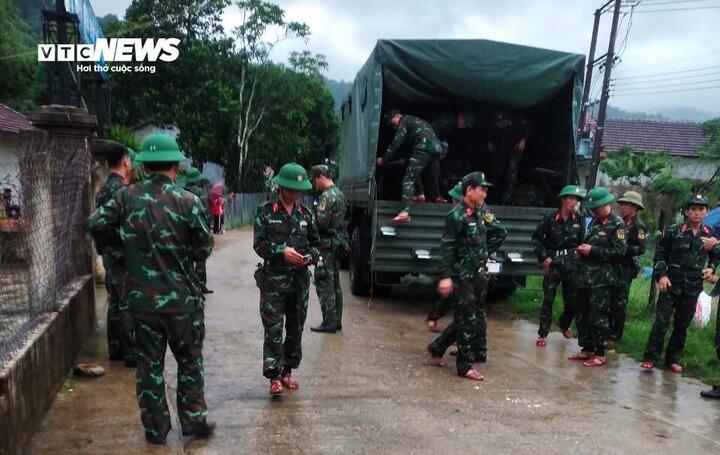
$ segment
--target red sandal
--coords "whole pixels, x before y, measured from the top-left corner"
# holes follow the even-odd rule
[[[643,361],[645,362],[641,363],[640,367],[646,370],[652,370],[654,367],[654,362],[650,361]]]
[[[392,218],[391,222],[396,224],[405,223],[409,223],[411,222],[411,218],[408,212],[400,212],[398,215],[393,218]]]
[[[536,342],[536,346],[539,347],[545,347],[547,344],[547,339],[544,337],[539,337]]]
[[[284,387],[290,390],[298,390],[299,388],[299,383],[289,374],[288,374],[281,377],[282,385],[283,383]]]
[[[583,366],[588,367],[597,367],[602,366],[606,364],[606,360],[605,357],[601,356],[594,356],[589,359],[583,363]]]
[[[683,370],[683,368],[681,365],[674,363],[669,365],[669,369],[674,373],[678,374],[682,374]]]
[[[581,352],[573,354],[567,358],[569,359],[567,360],[578,361],[584,361],[588,360],[593,357],[593,354],[583,351],[579,351]]]
[[[465,373],[464,377],[471,380],[478,381],[482,381],[484,380],[484,376],[479,372],[473,368],[471,368]]]
[[[277,395],[282,394],[283,390],[283,385],[281,381],[282,380],[271,380],[270,385],[270,394],[273,395]]]

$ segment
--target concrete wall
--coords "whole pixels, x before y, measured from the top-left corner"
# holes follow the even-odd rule
[[[68,292],[57,311],[47,314],[13,360],[0,373],[0,454],[6,455],[22,454],[25,446],[47,411],[72,366],[84,339],[90,335],[96,325],[93,283],[90,275],[76,279],[68,288]]]

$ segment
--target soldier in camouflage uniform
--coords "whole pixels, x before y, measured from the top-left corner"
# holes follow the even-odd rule
[[[656,282],[660,293],[656,305],[656,318],[649,337],[641,367],[650,370],[660,357],[666,333],[672,318],[673,329],[665,354],[665,363],[674,373],[681,373],[680,357],[684,348],[688,328],[695,314],[697,299],[703,288],[703,279],[717,267],[720,262],[717,246],[713,248],[708,239],[716,237],[712,227],[702,224],[708,210],[708,201],[702,194],[695,194],[686,204],[686,221],[667,228],[658,242],[656,248],[653,278]]]
[[[412,150],[402,184],[402,200],[406,205],[402,210],[392,221],[396,223],[410,222],[409,214],[410,202],[415,192],[416,184],[423,169],[434,161],[438,160],[443,151],[442,144],[437,137],[431,125],[421,118],[409,115],[404,115],[396,110],[390,110],[385,118],[395,131],[394,138],[384,155],[377,159],[377,166],[383,166],[385,162],[392,161],[395,157],[403,144],[407,142],[411,144]],[[432,194],[440,194],[437,189],[438,181],[429,182],[433,185]],[[420,195],[423,200],[425,195]]]
[[[203,206],[208,226],[211,224],[211,217],[208,198],[208,192],[205,183],[206,181],[199,170],[194,167],[190,167],[185,174],[184,183],[184,188],[188,191],[196,195],[200,200]],[[204,260],[196,263],[196,268],[202,287],[203,294],[211,294],[215,292],[207,288],[207,280],[206,261]]]
[[[715,376],[715,380],[711,382],[713,384],[711,389],[706,391],[701,391],[700,395],[705,398],[720,400],[720,372],[716,372]],[[720,276],[711,269],[707,269],[704,273],[704,277],[708,282],[716,284],[711,292],[711,296],[715,297],[720,294],[720,287],[718,283],[720,280]],[[716,327],[715,331],[714,344],[717,358],[720,360],[720,317],[716,317]]]
[[[625,226],[621,218],[612,214],[611,204],[616,198],[603,187],[597,187],[589,191],[583,206],[592,213],[593,219],[589,226],[583,243],[576,248],[580,258],[578,277],[578,302],[576,310],[576,319],[579,335],[580,352],[571,356],[569,360],[583,360],[586,367],[597,367],[605,364],[606,343],[610,336],[609,320],[610,314],[610,297],[612,287],[618,278],[615,264],[624,257],[626,247],[625,238]]]
[[[520,161],[526,148],[526,138],[528,131],[528,123],[526,118],[520,114],[514,116],[502,111],[497,111],[494,116],[490,129],[490,137],[487,145],[491,158],[491,181],[496,185],[501,186],[503,190],[499,202],[504,205],[509,203],[516,185]]]
[[[489,255],[498,251],[505,238],[507,233],[490,211],[482,208],[487,194],[487,187],[492,185],[485,180],[484,173],[474,172],[464,177],[462,181],[463,201],[454,208],[446,217],[441,243],[441,278],[438,284],[438,291],[442,297],[447,298],[453,293],[454,322],[432,343],[427,347],[434,363],[442,367],[442,356],[455,337],[458,345],[457,364],[458,375],[473,380],[483,380],[484,376],[473,367],[473,362],[483,362],[486,358],[486,329],[484,307],[487,282],[486,276],[487,272],[486,265]]]
[[[447,297],[442,297],[436,301],[427,317],[427,324],[431,332],[436,333],[440,332],[437,321],[450,311],[452,308],[452,303],[451,296]],[[453,207],[457,206],[462,201],[463,197],[461,192],[462,190],[462,184],[459,182],[456,186],[451,189],[448,193],[452,200]]]
[[[303,167],[295,163],[290,163],[283,166],[271,182],[278,186],[278,200],[267,202],[258,206],[254,220],[254,250],[265,261],[256,271],[255,278],[260,291],[260,313],[264,329],[263,362],[263,375],[270,380],[270,393],[274,395],[282,393],[284,388],[296,390],[300,387],[291,374],[293,369],[298,369],[302,356],[302,334],[307,312],[310,278],[309,264],[317,264],[320,257],[320,240],[313,213],[298,201],[302,191],[310,190],[312,186]],[[285,338],[283,342],[283,323],[285,319]]]
[[[110,242],[113,233],[119,231],[128,272],[128,305],[134,319],[137,360],[137,396],[147,441],[156,444],[163,444],[172,425],[165,395],[164,362],[167,345],[171,348],[178,365],[177,388],[177,409],[183,436],[210,437],[215,426],[206,421],[207,409],[204,397],[204,379],[202,349],[205,329],[204,320],[204,300],[194,263],[206,259],[212,250],[213,240],[207,225],[203,207],[198,197],[174,184],[180,161],[185,159],[174,140],[167,135],[155,134],[145,138],[139,159],[151,175],[150,180],[130,186],[117,193],[114,198],[94,212],[88,221],[90,231],[99,243]]]
[[[316,265],[314,273],[315,285],[323,316],[323,321],[319,326],[311,327],[312,331],[317,332],[334,333],[338,330],[342,330],[343,299],[339,273],[340,269],[340,258],[341,250],[346,252],[348,245],[347,239],[343,234],[343,224],[346,207],[346,199],[340,190],[334,185],[328,166],[324,165],[319,165],[311,167],[311,177],[313,185],[317,191],[321,192],[315,207],[315,218],[320,238],[320,249],[321,261]]]
[[[638,257],[645,253],[645,246],[646,228],[638,215],[638,211],[644,209],[641,195],[634,191],[627,191],[618,201],[621,208],[621,214],[626,227],[626,241],[627,247],[624,259],[618,264],[618,280],[612,290],[611,299],[610,327],[611,333],[611,339],[608,343],[608,349],[613,349],[622,337],[626,319],[626,311],[630,289],[632,281],[638,274],[639,270]]]
[[[124,360],[126,367],[136,367],[133,333],[132,318],[128,311],[126,298],[127,272],[126,266],[118,237],[114,243],[101,246],[98,242],[97,251],[102,257],[105,273],[105,284],[108,298],[107,321],[107,339],[110,360]],[[131,168],[129,153],[128,149],[116,142],[109,142],[101,151],[107,160],[109,174],[106,182],[96,196],[95,201],[96,208],[101,207],[114,198],[115,194],[125,186],[129,179]]]
[[[564,337],[569,339],[573,336],[570,326],[574,317],[577,298],[577,274],[578,258],[576,248],[583,243],[583,220],[576,210],[576,205],[585,196],[585,192],[575,185],[568,185],[563,188],[558,196],[561,202],[560,208],[547,214],[539,224],[532,236],[538,261],[544,272],[543,287],[544,298],[540,311],[540,321],[536,345],[540,347],[546,346],[552,320],[552,312],[558,286],[562,284],[564,310],[559,319],[559,325]]]

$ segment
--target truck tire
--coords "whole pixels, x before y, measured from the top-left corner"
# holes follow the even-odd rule
[[[369,264],[365,253],[365,249],[361,237],[360,226],[357,226],[352,232],[350,243],[349,264],[349,272],[350,286],[352,294],[358,296],[365,296],[369,295],[370,288],[370,284],[367,278],[369,275]]]

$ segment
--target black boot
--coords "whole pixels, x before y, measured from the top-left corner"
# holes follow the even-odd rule
[[[336,327],[327,325],[324,324],[326,323],[323,323],[319,325],[314,327],[311,327],[311,331],[315,332],[326,333],[336,333]]]
[[[197,427],[189,430],[183,430],[182,433],[183,436],[190,436],[201,439],[205,439],[210,437],[213,435],[216,424],[213,422],[207,422]]]
[[[711,390],[705,391],[701,391],[700,395],[705,398],[714,399],[720,399],[720,385],[713,385]]]

